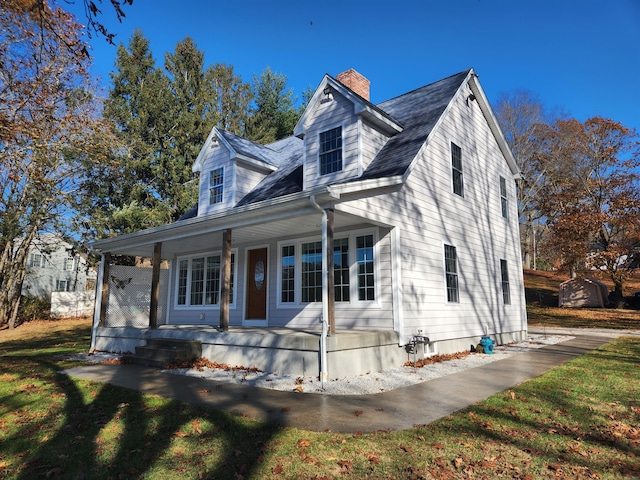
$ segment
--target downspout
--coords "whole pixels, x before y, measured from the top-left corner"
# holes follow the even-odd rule
[[[328,287],[326,279],[327,275],[327,213],[315,200],[315,195],[311,194],[309,198],[311,205],[322,214],[322,276],[323,280],[322,285],[322,317],[321,315],[322,331],[320,341],[320,377],[322,388],[324,388],[324,382],[328,379],[327,358],[327,341],[328,331],[327,324],[329,316],[328,305]]]

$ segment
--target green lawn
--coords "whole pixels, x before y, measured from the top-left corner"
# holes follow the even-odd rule
[[[0,331],[0,398],[0,479],[60,478],[65,479],[323,479],[330,478],[417,479],[515,479],[562,478],[606,479],[637,478],[640,474],[640,339],[623,338],[555,369],[539,377],[439,421],[405,431],[368,434],[316,433],[255,422],[251,419],[203,409],[115,387],[69,378],[57,372],[78,364],[60,358],[57,354],[86,351],[90,336],[88,323],[51,323],[40,328],[22,327],[13,332]]]

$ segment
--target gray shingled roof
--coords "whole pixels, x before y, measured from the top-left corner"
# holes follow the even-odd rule
[[[381,103],[377,106],[387,112],[404,126],[404,130],[390,139],[363,173],[357,180],[373,179],[404,174],[431,132],[436,123],[468,74],[468,70]]]
[[[281,159],[281,163],[278,170],[270,174],[242,199],[238,202],[238,206],[249,204],[301,191],[303,182],[303,168],[302,164],[303,158],[303,140],[296,137],[289,137],[269,145],[269,148],[278,152]]]
[[[267,146],[261,145],[221,129],[218,129],[219,132],[229,144],[237,153],[245,156],[265,163],[271,166],[279,166],[281,160],[281,156],[278,152],[271,149]]]
[[[346,181],[345,183],[368,179],[375,179],[404,174],[439,119],[466,77],[470,70],[462,72],[381,103],[372,106],[386,116],[403,125],[405,129],[389,140],[360,177]],[[226,141],[239,153],[266,163],[277,166],[278,170],[271,173],[250,192],[238,202],[238,206],[254,203],[302,191],[303,177],[303,141],[296,137],[290,137],[265,146],[259,145],[225,131],[220,130]],[[191,218],[197,216],[197,206],[183,215],[182,219]]]

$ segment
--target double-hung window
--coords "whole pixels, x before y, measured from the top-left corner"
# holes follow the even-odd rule
[[[319,134],[319,159],[320,175],[324,175],[340,171],[342,170],[342,127],[337,127]]]
[[[178,306],[213,306],[219,304],[221,291],[221,254],[213,254],[182,259],[178,263],[178,275],[176,289],[176,302]],[[234,303],[234,290],[235,254],[231,253],[230,303]]]
[[[334,300],[338,303],[349,303],[354,297],[358,301],[375,301],[376,297],[375,289],[374,234],[366,234],[336,238],[333,243],[333,260]],[[322,241],[313,241],[296,244],[284,244],[280,246],[280,294],[280,305],[288,304],[322,302]]]
[[[456,195],[464,196],[463,180],[462,161],[462,151],[460,147],[451,141],[451,152],[452,174],[452,181],[453,193],[458,194]]]
[[[510,289],[508,268],[507,261],[502,259],[500,260],[501,274],[501,282],[502,288],[503,304],[508,305],[511,303],[510,298]]]
[[[366,300],[370,301],[375,300],[374,269],[374,262],[373,235],[365,235],[356,237],[356,250],[357,264],[358,286],[358,300],[362,301]]]
[[[301,290],[303,303],[314,302],[318,302],[322,301],[322,242],[312,242],[302,244],[301,249],[301,274],[302,286]]]
[[[32,253],[31,255],[30,253],[29,263],[29,267],[34,268],[44,268],[46,263],[46,261],[45,257],[41,254]]]
[[[349,259],[349,238],[334,239],[334,298],[336,302],[348,302],[350,298],[350,285],[349,270],[350,266]]]
[[[77,267],[77,263],[76,258],[70,258],[68,257],[64,259],[63,270],[66,271],[75,271]]]
[[[56,280],[56,286],[55,291],[64,292],[68,291],[69,285],[69,284],[68,280]]]
[[[501,210],[503,218],[508,218],[508,203],[507,190],[506,179],[500,175],[500,188]]]
[[[224,170],[222,167],[212,170],[209,174],[209,189],[210,205],[222,203],[223,199]]]
[[[459,294],[458,271],[456,247],[449,245],[444,245],[445,270],[447,297],[447,301],[453,303],[459,303]]]

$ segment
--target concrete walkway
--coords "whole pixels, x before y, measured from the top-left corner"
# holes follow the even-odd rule
[[[347,433],[410,429],[415,425],[426,424],[480,401],[496,393],[513,387],[565,362],[597,348],[611,340],[610,335],[579,335],[585,332],[574,332],[575,339],[522,353],[516,353],[505,359],[405,388],[369,395],[335,396],[276,391],[179,375],[164,374],[155,369],[131,365],[109,365],[99,364],[69,369],[62,373],[96,382],[106,383],[209,408],[231,412],[257,419],[314,431],[330,431]]]

